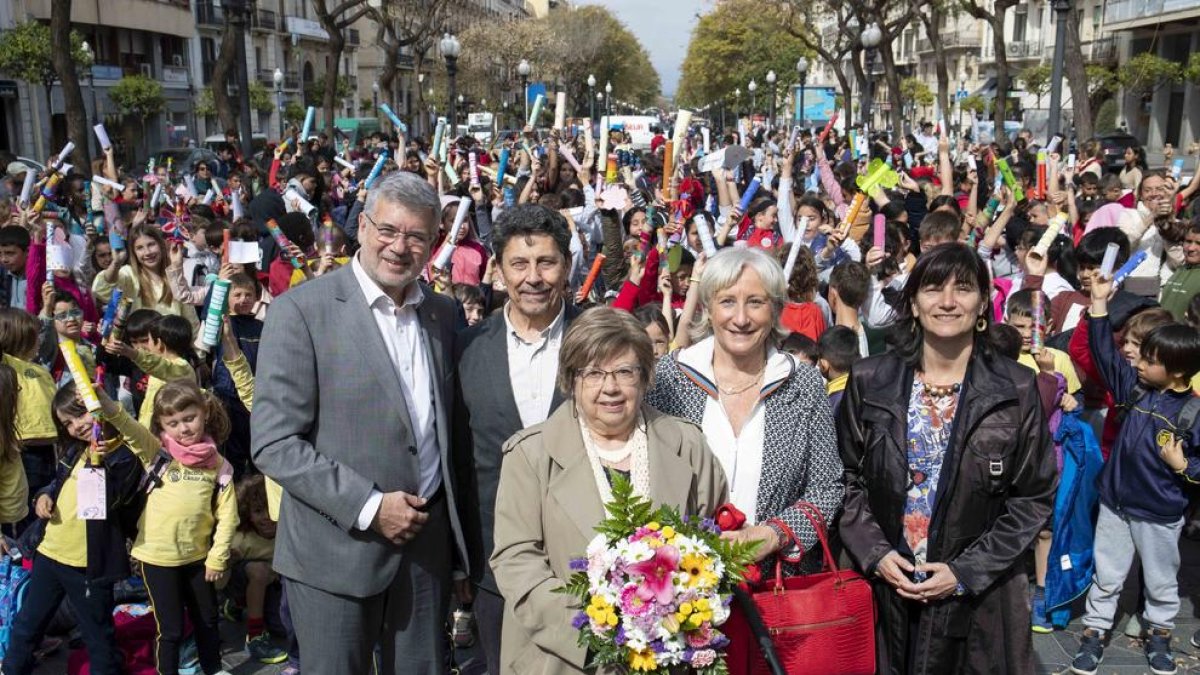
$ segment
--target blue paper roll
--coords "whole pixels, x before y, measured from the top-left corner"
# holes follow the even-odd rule
[[[1144,262],[1148,255],[1146,250],[1141,250],[1136,253],[1120,268],[1116,272],[1113,277],[1113,282],[1114,286],[1120,285],[1136,268]]]
[[[507,167],[510,160],[510,150],[507,148],[503,148],[500,153],[496,173],[496,185],[503,187],[505,183],[505,179],[504,179]]]
[[[407,136],[408,132],[408,127],[393,111],[387,103],[381,103],[379,106],[380,110],[390,119],[394,127],[402,134]]]
[[[300,140],[300,142],[305,142],[308,140],[315,117],[315,106],[309,106],[306,111],[306,115]]]
[[[761,184],[760,178],[756,176],[751,181],[742,195],[739,210],[743,214],[745,214],[750,204],[753,200]]]
[[[364,187],[369,190],[381,173],[388,156],[386,150],[380,153],[380,155],[368,176],[365,183]]]

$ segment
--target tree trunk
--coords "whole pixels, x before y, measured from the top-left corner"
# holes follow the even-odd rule
[[[325,120],[325,130],[329,138],[334,138],[334,122],[340,66],[340,60],[344,50],[345,42],[340,29],[335,26],[327,26],[326,29],[329,34],[328,49],[330,59],[331,69],[325,73],[324,89],[322,100],[322,107]]]
[[[1093,111],[1091,107],[1087,81],[1086,69],[1083,58],[1080,36],[1081,9],[1074,7],[1067,15],[1066,34],[1064,58],[1066,77],[1071,92],[1073,115],[1076,139],[1081,142],[1093,136]],[[1051,83],[1051,86],[1060,86],[1059,83]]]
[[[1007,95],[1009,84],[1009,70],[1005,51],[1004,26],[1004,15],[1007,5],[1001,6],[997,3],[997,12],[989,16],[988,20],[992,28],[996,65],[997,83],[996,96],[993,103],[994,141],[1007,143],[1008,139],[1005,133],[1005,127]]]
[[[53,117],[52,92],[53,82],[48,82],[44,84],[44,89],[46,100],[46,116],[47,128],[49,133],[48,140],[47,153],[50,159],[54,159],[61,148],[55,144]]]
[[[937,82],[937,100],[943,118],[950,114],[951,109],[950,100],[950,79],[948,71],[946,52],[942,43],[940,33],[941,21],[944,14],[943,10],[939,4],[935,2],[931,6],[928,14],[917,12],[917,13],[925,27],[927,36],[933,48],[935,56],[935,67]]]
[[[860,94],[859,104],[860,108],[858,114],[854,114],[853,107],[849,98],[847,102],[847,111],[850,115],[850,119],[846,120],[846,128],[849,129],[852,124],[861,123],[862,115],[861,107],[864,102],[863,96],[867,87],[867,80],[861,59],[862,49],[856,48],[851,51],[851,63]]]
[[[213,69],[210,85],[214,105],[218,118],[222,134],[225,130],[238,128],[238,106],[229,95],[228,90],[229,79],[236,60],[236,40],[244,38],[226,12],[219,53]]]
[[[898,133],[902,132],[902,115],[903,97],[900,90],[900,80],[892,48],[892,36],[886,35],[882,39],[879,55],[883,62],[886,80],[888,84],[889,92],[890,112],[888,116],[890,126],[894,132]]]
[[[72,159],[77,171],[87,176],[91,175],[88,150],[89,132],[85,107],[77,73],[71,55],[71,49],[67,48],[51,49],[52,59],[60,80],[64,96],[68,138],[76,145]],[[52,0],[50,29],[52,44],[70,46],[70,14],[71,0]]]

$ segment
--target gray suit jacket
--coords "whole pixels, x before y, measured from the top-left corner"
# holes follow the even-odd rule
[[[456,475],[463,481],[459,505],[469,556],[472,582],[494,593],[499,593],[488,560],[492,552],[495,495],[500,475],[503,444],[524,427],[513,394],[507,354],[508,336],[507,325],[502,311],[493,313],[482,323],[460,334],[456,346],[455,364],[457,369],[453,440],[455,457],[461,463]],[[569,303],[564,318],[564,331],[581,310]],[[556,389],[548,411],[548,417],[564,401],[562,394]]]
[[[372,531],[357,531],[354,524],[372,489],[419,494],[420,472],[415,439],[404,395],[381,334],[349,264],[275,299],[264,328],[256,372],[256,397],[252,413],[252,456],[256,466],[284,488],[273,566],[280,574],[331,593],[365,598],[383,591],[396,575],[405,551]],[[465,566],[466,552],[455,504],[455,479],[450,452],[450,401],[454,372],[450,361],[456,312],[452,299],[427,291],[418,313],[434,380],[437,439],[456,552]]]

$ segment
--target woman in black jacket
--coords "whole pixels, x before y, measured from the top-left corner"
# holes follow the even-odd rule
[[[877,644],[879,673],[1028,673],[1033,671],[1026,579],[1019,562],[1052,513],[1056,476],[1055,461],[1032,370],[992,353],[986,339],[990,306],[988,273],[975,252],[958,243],[937,246],[920,257],[903,291],[894,350],[855,364],[837,422],[846,486],[844,509],[839,523],[841,538],[853,559],[873,580],[878,611]]]

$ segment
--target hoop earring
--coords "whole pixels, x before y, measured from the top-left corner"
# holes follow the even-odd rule
[[[977,321],[975,328],[976,332],[983,332],[987,330],[988,324],[986,318],[981,316]]]

